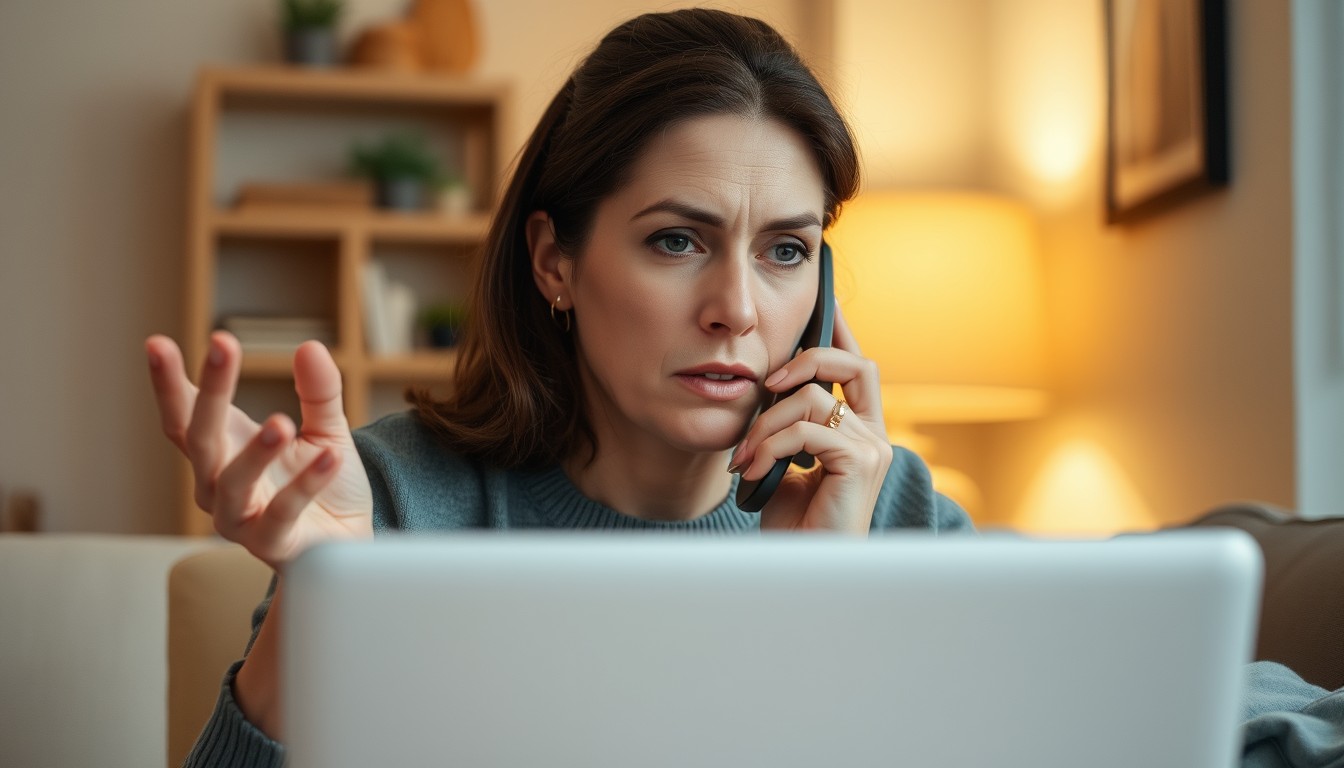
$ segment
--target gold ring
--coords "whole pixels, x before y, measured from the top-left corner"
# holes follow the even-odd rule
[[[837,399],[836,403],[831,412],[827,425],[830,428],[834,429],[838,428],[842,420],[848,411],[846,404],[844,402]]]

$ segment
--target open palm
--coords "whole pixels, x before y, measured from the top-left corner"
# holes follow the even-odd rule
[[[241,348],[233,337],[223,332],[213,334],[198,388],[187,377],[178,346],[165,336],[152,336],[145,344],[165,435],[190,459],[194,474],[197,505],[212,515],[215,529],[276,569],[317,541],[336,538],[366,538],[372,535],[372,496],[343,411],[339,371],[326,348],[314,341],[302,345],[294,356],[294,379],[301,406],[302,425],[299,429],[285,415],[275,414],[259,424],[233,405],[241,359]]]

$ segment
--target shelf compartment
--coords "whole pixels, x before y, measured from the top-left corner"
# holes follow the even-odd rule
[[[455,349],[435,351],[424,350],[402,355],[377,356],[369,358],[367,364],[367,371],[371,379],[381,381],[445,382],[452,379],[456,363],[457,354]]]
[[[399,213],[345,209],[325,210],[308,207],[277,207],[273,209],[216,210],[211,217],[211,227],[220,236],[286,239],[337,238],[349,233],[385,242],[476,245],[483,240],[490,224],[489,214],[475,214],[453,217],[431,212],[419,213]]]
[[[474,106],[482,109],[496,107],[508,93],[504,82],[431,74],[390,73],[349,68],[318,70],[276,66],[208,68],[200,73],[200,86],[217,89],[226,99],[248,103],[253,101],[290,103],[294,101],[347,103],[364,102],[379,105],[394,103],[438,107],[448,103],[460,106]]]
[[[212,327],[218,327],[226,316],[285,317],[305,317],[329,321],[336,327],[337,294],[340,244],[336,238],[275,238],[233,235],[217,238],[216,275],[213,296]]]

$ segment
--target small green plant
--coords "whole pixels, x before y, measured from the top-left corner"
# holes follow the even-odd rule
[[[466,308],[459,304],[443,303],[429,306],[422,310],[420,314],[421,325],[426,328],[444,328],[461,329],[466,317]]]
[[[282,17],[284,29],[291,31],[318,28],[329,28],[335,26],[343,9],[342,0],[281,0]]]
[[[466,310],[463,305],[452,303],[433,304],[421,311],[419,318],[421,324],[427,331],[431,346],[438,348],[452,347],[457,344],[460,332],[466,320]]]
[[[410,179],[418,180],[429,186],[436,186],[445,177],[437,161],[421,137],[405,134],[387,136],[379,143],[372,145],[357,144],[352,151],[351,164],[356,174],[377,180]]]

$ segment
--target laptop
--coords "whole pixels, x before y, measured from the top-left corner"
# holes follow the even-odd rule
[[[1028,540],[1004,535],[936,537],[912,533],[862,540],[814,535],[703,539],[653,535],[479,533],[319,545],[296,560],[286,582],[283,689],[289,764],[298,768],[393,765],[621,768],[883,766],[967,766],[1228,768],[1239,753],[1238,711],[1259,601],[1261,558],[1255,543],[1239,530],[1174,531],[1090,542]]]

